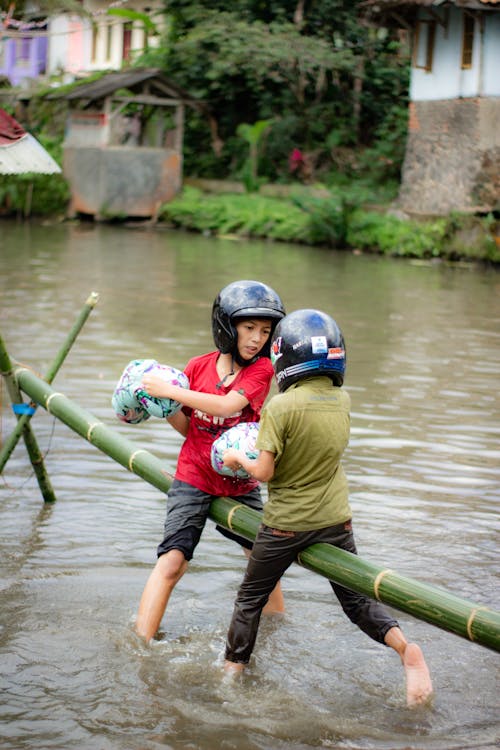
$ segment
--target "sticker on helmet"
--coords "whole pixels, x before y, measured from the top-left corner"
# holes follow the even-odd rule
[[[312,354],[326,354],[328,351],[327,341],[325,336],[312,336],[311,338]]]
[[[270,353],[270,357],[272,365],[274,365],[278,359],[282,356],[281,347],[282,339],[283,338],[279,337],[272,342],[271,352]]]
[[[328,349],[327,359],[343,359],[345,356],[345,351],[343,348],[339,347],[336,347]]]

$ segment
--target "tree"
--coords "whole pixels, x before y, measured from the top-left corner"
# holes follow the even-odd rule
[[[275,0],[264,3],[259,0],[233,0],[229,12],[226,0],[168,0],[169,36],[159,53],[148,53],[147,62],[161,65],[169,75],[193,95],[203,99],[217,120],[219,133],[224,143],[221,159],[210,155],[204,122],[191,118],[187,128],[185,162],[187,170],[218,176],[238,172],[245,157],[236,134],[239,124],[271,119],[275,123],[267,138],[260,166],[262,173],[273,179],[286,178],[289,152],[295,147],[315,153],[317,165],[326,170],[333,165],[331,147],[371,145],[395,99],[392,92],[397,91],[404,107],[406,87],[406,68],[402,66],[397,45],[389,35],[361,21],[358,2],[343,0]]]

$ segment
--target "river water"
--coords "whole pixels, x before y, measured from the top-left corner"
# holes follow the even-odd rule
[[[137,640],[131,624],[162,533],[165,501],[161,493],[111,460],[40,408],[32,422],[58,501],[45,506],[22,442],[16,447],[0,479],[0,747],[4,750],[96,750],[231,750],[305,750],[309,748],[425,749],[494,748],[499,740],[498,653],[395,611],[407,636],[422,644],[437,691],[432,705],[412,712],[405,707],[402,669],[394,653],[370,641],[344,617],[325,580],[295,565],[283,578],[287,615],[262,622],[253,663],[240,683],[227,684],[221,670],[225,634],[245,560],[241,551],[208,524],[190,569],[175,591],[158,637],[150,647]],[[279,290],[288,310],[317,306],[335,317],[344,331],[348,353],[347,386],[353,401],[351,442],[345,458],[359,552],[366,559],[484,606],[499,609],[498,587],[500,280],[497,271],[472,266],[403,261],[280,244],[217,239],[168,230],[86,224],[28,225],[0,222],[0,328],[11,357],[44,374],[92,290],[100,298],[53,384],[55,388],[174,469],[181,438],[166,424],[154,419],[140,425],[123,425],[113,414],[109,398],[128,360],[149,357],[181,368],[191,356],[211,349],[210,316],[212,299],[223,285],[239,278],[259,278]],[[4,440],[14,424],[6,392],[2,389],[1,428]]]

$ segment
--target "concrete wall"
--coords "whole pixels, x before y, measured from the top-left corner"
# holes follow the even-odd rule
[[[500,206],[500,97],[488,99],[479,98],[412,102],[410,106],[409,129],[398,206],[411,213],[434,214],[446,214],[453,210],[464,211],[489,211]]]
[[[162,204],[172,199],[181,190],[182,172],[182,159],[178,152],[164,149],[116,147],[100,148],[80,148],[64,147],[63,172],[70,185],[71,191],[70,214],[81,213],[93,215],[97,218],[126,217],[154,217]]]

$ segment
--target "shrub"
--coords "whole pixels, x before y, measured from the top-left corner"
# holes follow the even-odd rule
[[[442,255],[444,242],[447,231],[447,220],[443,218],[432,221],[420,222],[413,220],[403,220],[390,215],[357,209],[351,215],[346,238],[349,246],[360,249],[377,250],[383,254],[421,258],[430,257],[437,257]]]

